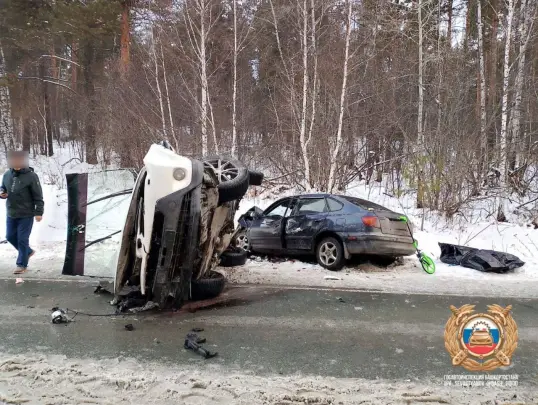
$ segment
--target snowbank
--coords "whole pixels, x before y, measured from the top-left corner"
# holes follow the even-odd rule
[[[98,360],[92,359],[71,360],[61,356],[38,356],[31,354],[15,356],[0,355],[0,403],[37,405],[46,403],[51,405],[84,403],[125,405],[137,403],[158,405],[174,403],[189,404],[246,404],[341,404],[438,403],[470,404],[513,403],[535,403],[538,399],[538,392],[535,387],[495,388],[468,388],[444,387],[442,381],[429,380],[427,376],[421,381],[400,381],[347,379],[313,376],[259,376],[208,364],[200,364],[196,367],[183,365],[172,367],[155,364],[143,364],[131,359]]]

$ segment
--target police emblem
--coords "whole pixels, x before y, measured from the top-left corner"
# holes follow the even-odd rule
[[[445,327],[445,347],[451,357],[453,366],[461,366],[470,371],[490,371],[502,366],[510,365],[512,355],[517,347],[518,335],[517,326],[511,314],[511,304],[504,308],[498,305],[488,305],[488,313],[474,313],[474,305],[467,304],[459,308],[450,305],[452,314]]]

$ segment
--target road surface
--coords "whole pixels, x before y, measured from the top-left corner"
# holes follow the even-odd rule
[[[4,357],[15,355],[65,355],[69,359],[89,358],[93,359],[132,358],[139,363],[150,362],[172,367],[214,367],[262,376],[288,376],[293,375],[411,382],[440,385],[447,374],[469,374],[462,369],[452,367],[450,358],[444,347],[444,326],[450,314],[449,305],[476,304],[478,312],[485,312],[488,304],[513,305],[513,315],[519,327],[519,344],[510,367],[492,373],[518,375],[520,392],[535,392],[538,380],[538,300],[524,299],[503,299],[386,294],[356,290],[298,289],[257,286],[234,286],[229,291],[227,300],[211,307],[189,312],[148,313],[125,316],[89,316],[78,313],[74,322],[66,325],[52,325],[50,316],[52,307],[68,308],[95,315],[113,314],[113,308],[108,304],[112,296],[93,294],[95,283],[27,280],[18,286],[13,280],[0,280],[0,323],[0,347]],[[202,336],[207,339],[206,348],[219,353],[215,359],[205,360],[183,348],[184,337],[192,328],[203,328]],[[134,331],[127,331],[124,326],[129,323],[135,327]],[[0,394],[1,390],[2,370],[0,366]]]

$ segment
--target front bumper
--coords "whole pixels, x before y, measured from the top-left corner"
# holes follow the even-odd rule
[[[148,265],[148,269],[155,269],[153,279],[148,281],[148,285],[152,292],[153,301],[157,302],[161,308],[168,306],[171,301],[174,306],[179,306],[184,301],[189,299],[192,271],[198,247],[200,216],[201,208],[201,189],[203,177],[203,163],[192,159],[192,166],[193,170],[191,183],[186,187],[158,200],[156,204],[155,218],[152,239],[159,248],[151,250]]]
[[[390,256],[395,257],[413,255],[416,251],[416,250],[413,244],[413,239],[410,237],[370,234],[372,235],[359,234],[355,234],[351,234],[341,235],[345,245],[346,253],[352,254],[365,254],[383,256]]]

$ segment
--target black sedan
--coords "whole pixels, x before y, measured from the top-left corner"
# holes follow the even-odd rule
[[[405,256],[415,253],[412,237],[404,216],[374,203],[358,198],[328,194],[311,194],[284,198],[280,199],[263,211],[256,207],[252,208],[239,218],[239,227],[235,234],[235,246],[258,253],[273,254],[315,254],[319,264],[330,270],[339,270],[352,255],[363,254],[394,257]]]

